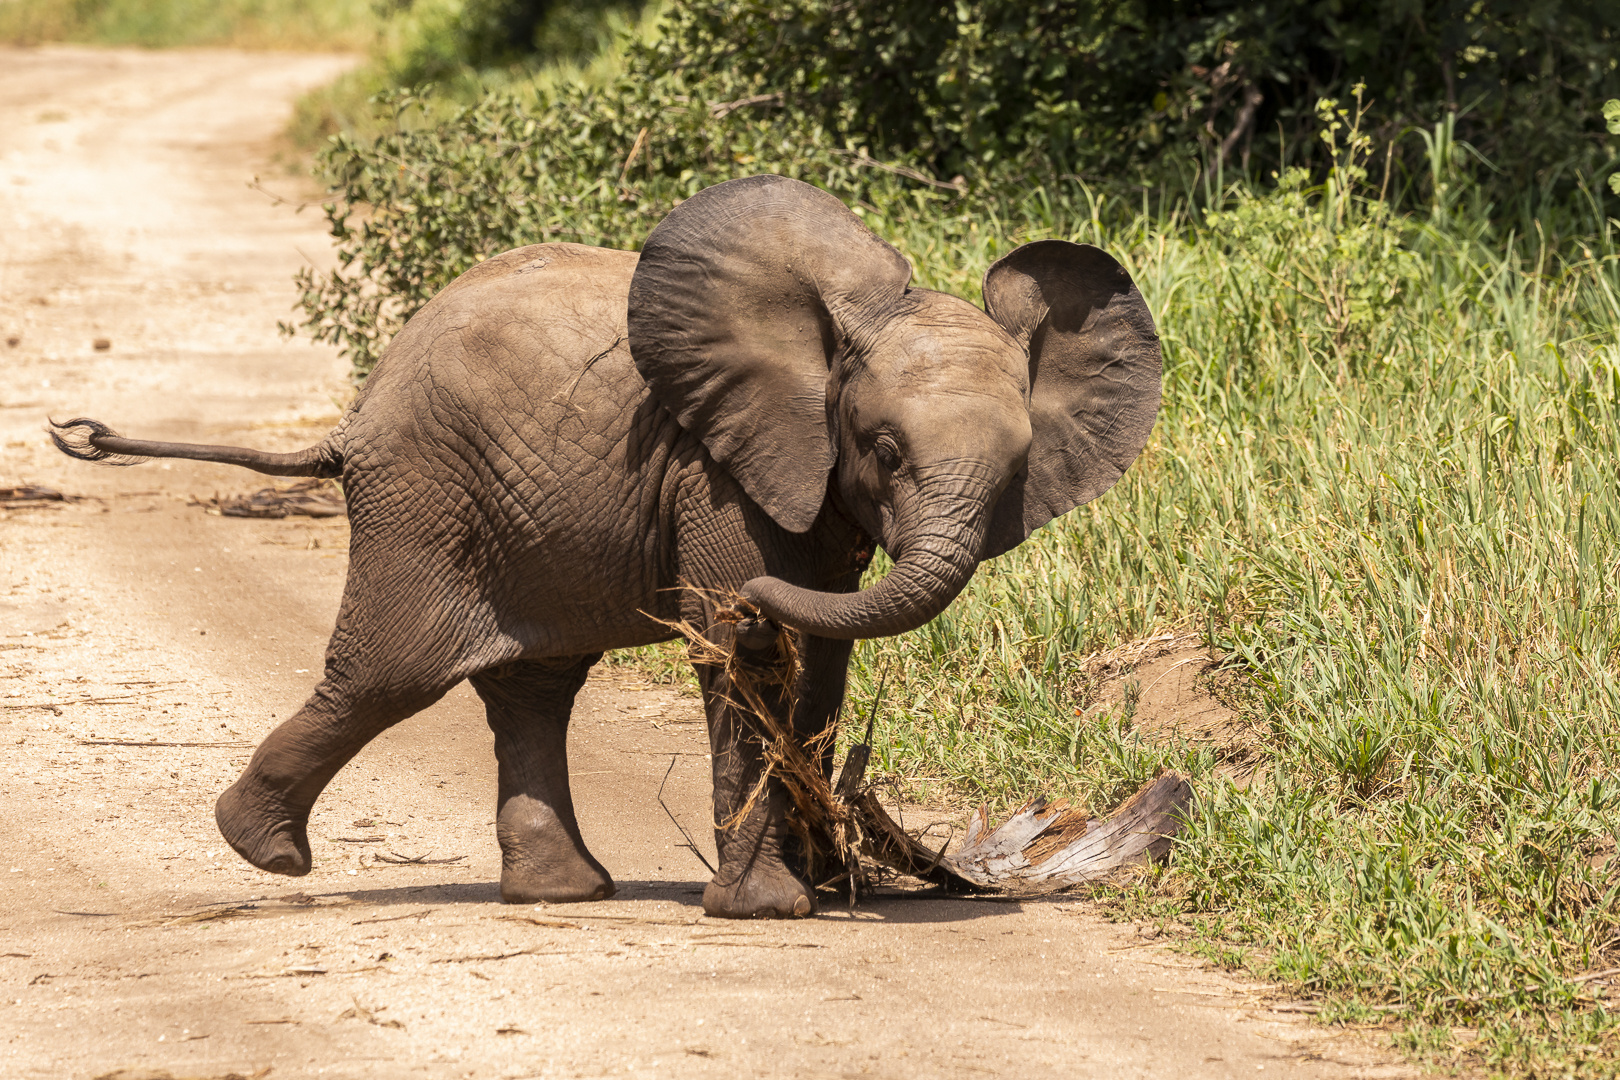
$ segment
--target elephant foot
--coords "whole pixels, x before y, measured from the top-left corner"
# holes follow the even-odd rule
[[[532,819],[514,823],[520,803],[513,801],[498,818],[497,835],[502,851],[501,899],[507,903],[572,903],[609,899],[617,889],[608,872],[584,846],[583,842],[556,823],[536,827]]]
[[[605,900],[615,895],[616,887],[607,871],[592,859],[566,868],[551,866],[542,870],[526,865],[503,864],[500,893],[503,902],[513,904],[532,904],[536,903],[559,904]]]
[[[730,884],[722,883],[731,877],[723,872],[708,884],[704,891],[703,902],[705,913],[710,917],[740,919],[781,919],[806,917],[816,913],[817,907],[813,892],[783,864],[772,865],[756,862]]]
[[[227,789],[218,799],[215,810],[216,822],[223,837],[238,854],[254,866],[267,872],[291,876],[303,876],[310,872],[312,861],[306,828],[308,814],[298,815],[263,798],[255,798],[246,788],[247,780],[245,776]]]

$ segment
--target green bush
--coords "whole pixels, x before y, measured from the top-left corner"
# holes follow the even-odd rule
[[[948,176],[1001,159],[1039,154],[1099,185],[1144,171],[1154,182],[1224,161],[1229,172],[1261,177],[1289,165],[1320,165],[1315,109],[1322,98],[1349,99],[1352,84],[1363,83],[1380,119],[1379,145],[1392,145],[1414,179],[1426,177],[1418,144],[1401,136],[1455,114],[1456,134],[1492,163],[1494,199],[1507,203],[1548,184],[1562,192],[1606,158],[1594,120],[1599,102],[1620,92],[1620,21],[1611,0],[1380,0],[1326,5],[1313,0],[1166,2],[1162,0],[984,0],[950,5],[927,0],[877,0],[853,6],[837,0],[713,0],[672,7],[657,70],[727,68],[739,82],[782,94],[831,129],[880,151],[919,155],[939,175]]]
[[[616,26],[639,12],[644,0],[608,0],[588,3],[572,0],[385,0],[392,18],[388,43],[376,60],[388,86],[399,88],[464,81],[482,72],[505,68],[524,73],[544,64],[581,62],[610,44]]]
[[[749,172],[780,171],[816,182],[882,219],[909,219],[918,206],[972,220],[1021,222],[1029,194],[1121,193],[1130,174],[1180,174],[1181,185],[1158,185],[1159,203],[1199,204],[1218,213],[1230,193],[1216,185],[1186,186],[1203,165],[1219,179],[1222,151],[1211,143],[1221,109],[1239,108],[1226,135],[1257,133],[1263,119],[1282,124],[1270,159],[1313,162],[1315,175],[1338,176],[1348,126],[1355,127],[1358,180],[1368,180],[1368,156],[1383,149],[1378,206],[1422,199],[1436,222],[1486,222],[1503,190],[1514,200],[1525,232],[1550,237],[1559,251],[1582,246],[1580,202],[1603,197],[1588,181],[1613,154],[1596,136],[1598,90],[1617,85],[1617,64],[1605,54],[1611,28],[1584,4],[1476,4],[1419,14],[1397,1],[1359,6],[1342,18],[1290,0],[1279,9],[1215,2],[1189,8],[1051,0],[1025,5],[992,0],[949,7],[894,0],[852,9],[818,0],[672,5],[661,26],[629,37],[609,9],[508,0],[414,0],[390,23],[378,61],[354,78],[366,86],[449,80],[451,93],[383,90],[382,120],[334,137],[320,159],[337,199],[326,207],[345,262],[335,274],[302,277],[304,326],[344,349],[363,378],[401,322],[458,273],[503,248],[557,237],[633,248],[675,201],[703,186]],[[548,73],[504,79],[505,92],[479,97],[494,76],[473,66],[510,57],[581,19],[612,38],[613,77],[591,80]],[[1467,107],[1418,132],[1423,150],[1400,197],[1390,186],[1401,125],[1443,110],[1463,83],[1474,90]],[[1318,288],[1344,289],[1341,338],[1377,314],[1379,283],[1332,278]],[[1371,69],[1378,84],[1346,86],[1356,114],[1321,115],[1350,60]],[[1492,179],[1479,149],[1509,153],[1513,168]],[[1297,192],[1313,174],[1291,165],[1273,175]],[[311,132],[324,126],[311,109],[298,121]]]
[[[374,98],[404,89],[420,89],[418,124],[446,117],[494,92],[531,97],[535,91],[560,86],[604,86],[621,74],[626,43],[646,41],[657,35],[658,5],[636,0],[608,0],[600,3],[562,0],[542,4],[495,0],[378,0],[384,15],[366,63],[327,85],[300,98],[290,130],[294,143],[315,153],[336,133],[366,141],[388,132],[393,116],[387,106],[379,110]]]
[[[704,96],[714,88],[670,77],[647,83],[626,76],[602,92],[574,82],[533,92],[529,99],[497,94],[442,118],[432,112],[432,101],[405,91],[385,96],[393,117],[385,133],[371,140],[338,134],[323,152],[320,167],[333,180],[335,200],[324,205],[343,263],[324,276],[307,270],[300,275],[305,327],[315,338],[341,346],[363,379],[397,328],[451,279],[488,256],[522,244],[562,240],[633,249],[675,203],[714,183],[767,169],[811,181],[838,193],[874,219],[944,203],[943,190],[908,180],[857,152],[837,147],[829,132],[790,112]]]

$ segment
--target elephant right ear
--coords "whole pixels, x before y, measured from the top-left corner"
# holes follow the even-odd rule
[[[628,320],[630,353],[653,394],[777,523],[792,532],[808,531],[820,512],[838,448],[829,428],[829,371],[837,350],[860,323],[891,307],[906,291],[912,268],[900,253],[871,233],[839,199],[806,183],[774,175],[759,175],[711,186],[677,206],[648,236],[630,286]]]
[[[1130,276],[1117,261],[1097,247],[1047,239],[1023,245],[993,264],[985,274],[983,293],[987,312],[1029,351],[1031,441],[1026,469],[1013,477],[992,515],[985,559],[1006,552],[1050,520],[1106,492],[1142,452],[1155,421],[1161,400],[1161,350],[1151,313]]]

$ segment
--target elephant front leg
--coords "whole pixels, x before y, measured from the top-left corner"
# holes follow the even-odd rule
[[[726,918],[783,918],[808,916],[817,910],[813,890],[790,865],[789,797],[783,785],[774,776],[767,779],[766,750],[771,738],[726,669],[714,665],[696,664],[705,702],[713,757],[715,836],[720,866],[704,891],[703,902],[707,915]],[[791,716],[795,691],[772,688],[768,677],[754,681],[753,699],[785,726]],[[713,643],[729,650],[735,637],[731,628],[721,623],[709,631]],[[747,657],[762,670],[779,661],[771,645]]]
[[[471,678],[486,706],[488,721],[494,733],[498,770],[497,838],[502,852],[501,898],[508,903],[564,903],[607,899],[617,891],[609,873],[586,848],[574,812],[567,770],[566,731],[575,696],[599,654],[548,661],[518,662]]]

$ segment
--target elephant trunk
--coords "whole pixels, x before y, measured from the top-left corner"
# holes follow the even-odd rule
[[[962,480],[959,476],[950,486],[956,491],[920,498],[920,523],[889,548],[896,559],[890,573],[869,588],[853,593],[828,593],[802,588],[776,578],[761,576],[744,584],[741,595],[774,621],[820,637],[849,640],[896,635],[915,629],[936,617],[963,589],[975,571],[986,540],[990,514],[1002,485]]]

